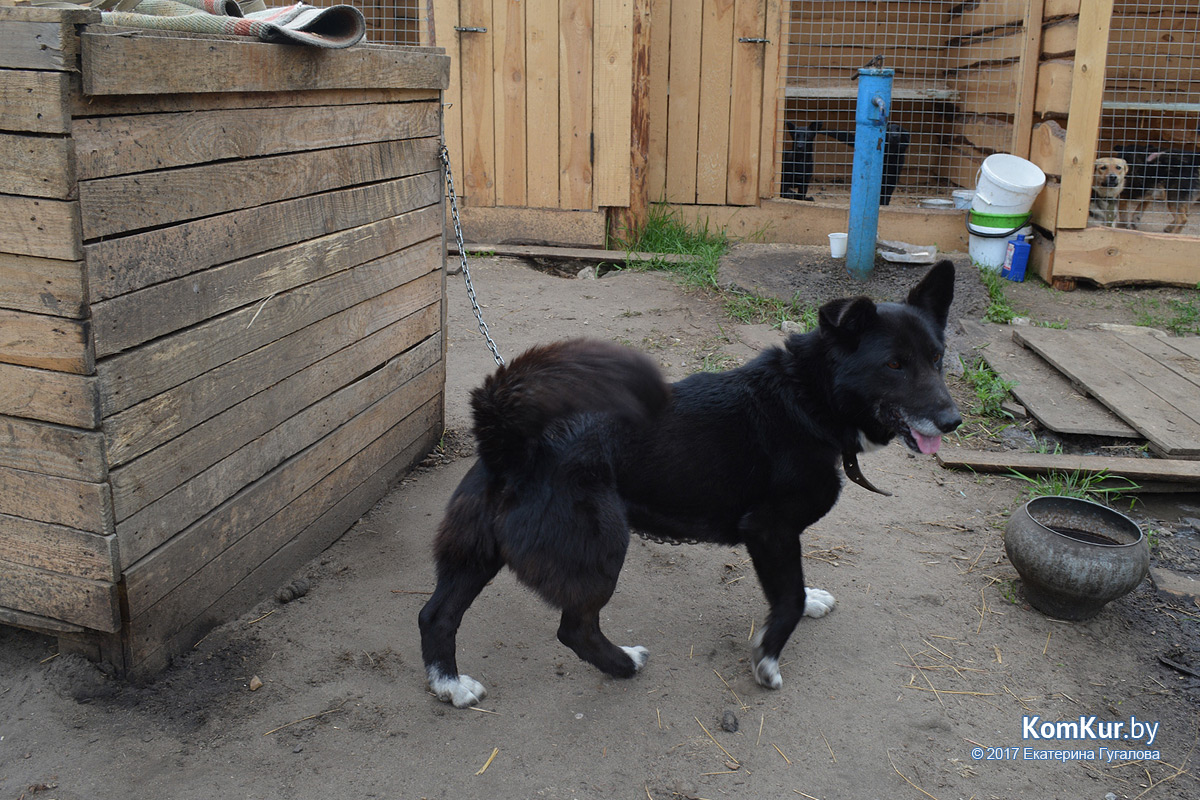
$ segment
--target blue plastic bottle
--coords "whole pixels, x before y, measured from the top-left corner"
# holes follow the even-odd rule
[[[1026,271],[1030,249],[1030,244],[1024,240],[1024,235],[1018,234],[1015,240],[1008,240],[1005,259],[1001,271],[1001,276],[1011,281],[1018,282],[1023,282]]]

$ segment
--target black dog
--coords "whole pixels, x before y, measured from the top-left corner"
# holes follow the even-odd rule
[[[808,195],[814,168],[813,152],[815,136],[821,129],[821,122],[814,122],[803,128],[798,127],[795,123],[788,121],[784,124],[791,139],[791,146],[782,152],[781,167],[781,196],[785,198],[812,201],[812,197]]]
[[[1125,188],[1120,200],[1119,225],[1134,229],[1145,209],[1161,191],[1168,209],[1172,215],[1172,222],[1164,227],[1164,232],[1173,233],[1182,230],[1188,222],[1190,207],[1200,194],[1200,153],[1189,150],[1164,148],[1156,145],[1136,144],[1122,144],[1113,148],[1116,155],[1127,162],[1128,170],[1125,180]]]
[[[600,632],[599,613],[614,591],[633,528],[658,538],[746,545],[771,608],[753,649],[755,680],[769,688],[780,688],[779,654],[802,616],[823,617],[835,604],[830,593],[804,586],[799,534],[831,510],[841,490],[840,463],[851,478],[872,489],[857,467],[857,454],[899,437],[910,449],[931,454],[962,419],[943,382],[944,329],[953,295],[954,267],[943,260],[909,293],[906,303],[875,303],[864,297],[835,300],[821,307],[817,331],[789,336],[783,348],[771,348],[743,367],[722,373],[699,373],[668,387],[646,355],[609,343],[579,339],[532,349],[499,370],[471,395],[480,457],[453,494],[436,539],[437,588],[420,614],[422,649],[430,687],[439,698],[463,708],[485,696],[484,686],[457,670],[456,634],[466,609],[504,564],[562,614],[557,637],[579,656],[613,677],[630,677],[645,665],[649,653],[643,647],[617,647]]]
[[[907,150],[911,140],[911,135],[908,130],[898,123],[888,123],[885,130],[881,189],[879,202],[881,206],[888,206],[904,169]],[[854,134],[849,132],[829,129],[822,129],[821,133],[850,147],[854,147]]]

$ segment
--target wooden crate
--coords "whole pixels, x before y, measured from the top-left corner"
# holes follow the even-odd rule
[[[441,434],[444,416],[444,212],[438,151],[449,60],[434,48],[363,46],[337,51],[215,37],[115,31],[90,11],[0,7],[0,240],[0,622],[57,633],[65,646],[111,661],[119,671],[152,670],[214,626],[267,595],[347,529]]]

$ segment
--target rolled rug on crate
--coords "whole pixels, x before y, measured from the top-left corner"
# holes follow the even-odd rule
[[[366,24],[362,12],[352,6],[342,5],[320,8],[301,3],[277,8],[267,7],[259,0],[241,4],[219,0],[143,0],[131,9],[102,12],[102,23],[116,26],[215,34],[253,36],[265,42],[292,43],[335,49],[350,47],[365,38]]]

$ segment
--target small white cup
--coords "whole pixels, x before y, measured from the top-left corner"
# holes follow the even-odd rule
[[[843,232],[837,232],[828,234],[831,258],[844,258],[846,255],[848,234]]]

